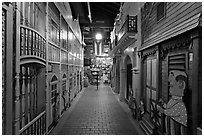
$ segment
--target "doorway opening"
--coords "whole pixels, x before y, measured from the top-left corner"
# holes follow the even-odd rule
[[[129,100],[130,96],[130,89],[132,89],[132,65],[131,60],[129,56],[127,56],[126,61],[126,65],[127,75],[127,79],[126,83],[127,81],[126,88],[126,99]]]

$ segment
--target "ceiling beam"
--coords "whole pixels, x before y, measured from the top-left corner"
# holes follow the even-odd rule
[[[111,4],[105,4],[104,6],[110,9],[114,9],[112,10],[117,11],[119,12],[119,10],[120,6],[115,7],[113,4],[114,3],[109,3]]]
[[[85,27],[98,28],[113,28],[113,24],[109,23],[82,23],[81,25]]]
[[[99,14],[104,15],[103,11],[107,13],[105,15],[109,17],[110,17],[110,13],[112,18],[115,14],[115,11],[114,10],[112,11],[107,8],[106,8],[103,6],[99,5],[95,5],[93,9],[92,7],[92,10],[93,14],[97,14],[95,13]],[[96,8],[98,10],[93,10]],[[99,10],[100,8],[100,12]]]
[[[85,14],[83,7],[82,9],[82,4],[79,2],[70,2],[70,6],[73,13],[74,12],[73,16],[74,14],[75,18],[74,16],[75,19],[77,16],[85,16],[84,12]]]
[[[88,9],[88,17],[90,21],[90,23],[92,23],[92,19],[90,7],[90,3],[88,2],[87,1]]]

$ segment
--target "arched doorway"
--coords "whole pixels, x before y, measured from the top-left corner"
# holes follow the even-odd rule
[[[62,79],[62,100],[61,105],[62,103],[61,110],[61,114],[66,110],[68,102],[67,99],[68,101],[67,97],[68,99],[67,90],[67,78],[66,74],[63,74]]]
[[[125,60],[126,64],[126,68],[127,72],[126,77],[127,75],[126,84],[126,95],[125,97],[128,101],[130,96],[130,92],[129,88],[133,89],[132,88],[132,65],[131,60],[129,56],[127,56]]]

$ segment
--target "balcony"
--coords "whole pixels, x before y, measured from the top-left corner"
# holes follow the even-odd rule
[[[33,29],[26,26],[21,25],[20,28],[20,54],[21,64],[32,63],[39,63],[43,65],[45,65],[46,61],[46,41],[45,39],[40,33]]]
[[[111,54],[113,54],[117,52],[119,48],[120,49],[123,50],[127,48],[129,46],[138,39],[136,39],[137,29],[137,16],[131,16],[127,15],[127,17],[124,23],[119,31],[117,38],[117,45],[113,47],[113,51],[112,49]]]

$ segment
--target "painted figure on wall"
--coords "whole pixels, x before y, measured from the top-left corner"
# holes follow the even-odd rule
[[[168,103],[163,105],[164,108],[158,107],[159,111],[170,117],[175,121],[174,124],[174,129],[179,126],[179,127],[182,126],[187,127],[187,113],[185,105],[182,99],[184,95],[184,92],[186,88],[187,84],[187,76],[185,72],[176,70],[172,70],[174,71],[170,71],[169,76],[169,92],[171,96],[171,98]]]

